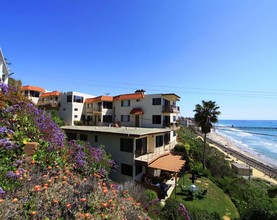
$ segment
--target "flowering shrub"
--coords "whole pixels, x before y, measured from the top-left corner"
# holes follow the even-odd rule
[[[48,167],[44,173],[40,173],[36,168],[37,165],[32,165],[31,170],[27,171],[22,180],[22,187],[11,194],[0,191],[6,198],[1,200],[0,219],[59,219],[57,218],[69,219],[149,219],[142,209],[140,204],[130,197],[127,191],[121,191],[119,186],[104,179],[97,173],[86,178],[82,177],[76,173],[72,172],[68,167],[64,169],[58,166],[52,167]],[[23,163],[23,167],[29,165]]]

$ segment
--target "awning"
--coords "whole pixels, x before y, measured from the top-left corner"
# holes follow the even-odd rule
[[[168,154],[168,155],[163,156],[159,158],[147,166],[150,168],[158,169],[171,172],[178,173],[182,168],[185,164],[186,161],[181,159],[183,157],[179,155]]]
[[[139,115],[143,115],[144,113],[142,109],[143,108],[133,108],[130,113],[130,114]]]

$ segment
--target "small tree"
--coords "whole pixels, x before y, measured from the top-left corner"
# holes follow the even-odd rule
[[[221,113],[219,110],[218,112],[219,106],[217,106],[215,101],[206,101],[202,100],[202,105],[198,104],[195,107],[194,113],[195,112],[196,112],[194,116],[195,123],[201,128],[201,131],[204,135],[203,157],[203,171],[205,168],[205,159],[206,141],[206,137],[207,133],[210,133],[212,127],[212,123],[214,123],[218,122],[218,115],[222,114]]]

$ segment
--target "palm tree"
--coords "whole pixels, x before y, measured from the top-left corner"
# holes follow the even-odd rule
[[[202,105],[198,104],[195,107],[194,113],[195,112],[196,112],[194,116],[195,123],[201,128],[201,131],[204,135],[203,157],[203,171],[205,168],[205,160],[206,142],[206,137],[207,133],[210,133],[212,127],[212,123],[214,123],[218,122],[218,115],[222,114],[220,113],[222,112],[218,111],[219,107],[216,103],[215,101],[206,101],[202,100]]]

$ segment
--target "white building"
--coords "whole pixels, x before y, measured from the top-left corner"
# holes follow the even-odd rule
[[[8,84],[9,72],[9,68],[8,68],[3,54],[1,48],[0,49],[0,82],[3,82],[4,84]]]
[[[90,125],[106,125],[113,124],[118,126],[139,127],[157,128],[168,127],[173,127],[176,123],[177,117],[180,111],[179,107],[175,104],[181,98],[175,94],[156,94],[146,95],[144,91],[139,90],[134,93],[128,94],[124,94],[112,97],[113,96],[101,96],[94,98],[85,100],[86,106],[86,117]]]
[[[40,87],[28,85],[24,86],[21,87],[22,94],[30,100],[36,105],[38,104],[39,99],[42,94],[46,92],[45,89],[44,89]]]
[[[60,97],[59,114],[62,119],[65,123],[67,125],[74,125],[74,123],[82,121],[86,120],[85,119],[85,100],[94,96],[90,95],[72,91],[70,92],[66,92],[61,94]]]

